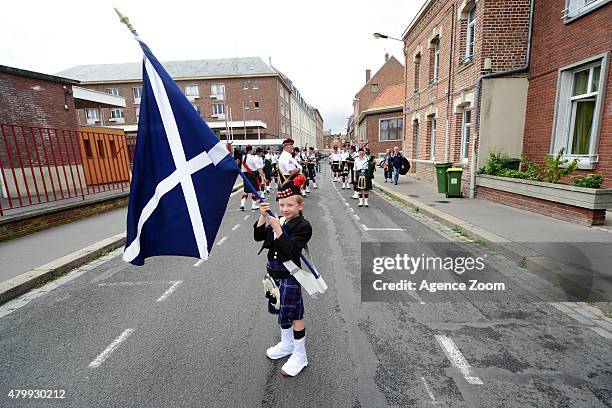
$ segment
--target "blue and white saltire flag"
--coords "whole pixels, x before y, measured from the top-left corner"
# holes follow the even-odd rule
[[[145,258],[160,255],[176,255],[207,259],[222,220],[232,188],[239,172],[238,167],[226,147],[210,129],[144,42],[136,36],[144,52],[143,71],[143,81],[138,129],[128,210],[126,246],[123,257],[124,261],[137,265],[143,265]]]

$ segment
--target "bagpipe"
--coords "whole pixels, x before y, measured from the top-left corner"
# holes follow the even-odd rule
[[[310,273],[306,272],[290,260],[283,263],[291,275],[305,288],[307,292],[312,298],[316,298],[321,295],[327,290],[327,286],[320,274],[309,259],[312,259],[307,245],[303,252],[305,253],[300,253],[300,258],[305,264],[310,271]],[[264,201],[258,193],[253,187],[247,176],[240,170],[240,174],[244,181],[255,193],[258,200],[262,202]],[[291,238],[285,228],[281,225],[284,235],[285,233],[290,240]],[[268,213],[271,217],[276,217],[270,209]],[[266,286],[266,280],[264,280],[264,289]]]

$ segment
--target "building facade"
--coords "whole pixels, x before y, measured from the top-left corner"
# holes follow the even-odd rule
[[[611,22],[612,4],[608,1],[593,1],[587,2],[571,0],[565,1],[537,0],[535,8],[529,85],[523,151],[529,158],[540,164],[546,154],[555,154],[563,147],[568,160],[578,159],[579,170],[573,174],[601,173],[604,177],[603,187],[612,187],[612,98],[610,74],[610,51],[612,47]]]
[[[222,139],[226,139],[226,125],[230,130],[230,138],[237,140],[244,139],[283,139],[292,136],[291,117],[291,87],[277,71],[267,65],[259,58],[235,58],[231,59],[184,61],[175,61],[162,63],[168,72],[211,128]],[[79,112],[79,121],[84,125],[102,125],[122,128],[127,132],[135,132],[137,128],[142,85],[141,74],[141,63],[127,64],[81,65],[62,71],[61,75],[79,80],[82,86],[95,90],[125,97],[127,106],[123,109],[83,110]]]
[[[315,109],[308,104],[302,97],[298,89],[292,86],[291,99],[291,121],[292,133],[296,146],[304,147],[309,146],[318,147],[316,144],[316,131],[317,127]]]
[[[436,162],[452,162],[464,168],[462,188],[469,194],[472,170],[485,158],[490,148],[503,149],[514,157],[521,154],[522,146],[522,134],[525,123],[525,107],[528,84],[526,74],[522,73],[507,77],[483,80],[479,101],[476,100],[478,79],[483,75],[521,67],[526,61],[530,0],[428,0],[404,32],[406,73],[405,126],[405,140],[404,149],[413,164],[411,171],[419,178],[434,181]],[[479,122],[478,129],[473,129],[476,118]],[[473,144],[477,133],[480,143]]]

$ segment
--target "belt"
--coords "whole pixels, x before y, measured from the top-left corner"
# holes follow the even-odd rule
[[[267,264],[267,271],[270,276],[275,279],[288,279],[291,275],[287,268],[281,263],[277,261],[271,261],[269,260]]]

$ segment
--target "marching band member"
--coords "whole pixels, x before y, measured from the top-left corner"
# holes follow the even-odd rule
[[[349,169],[347,164],[347,160],[349,156],[349,154],[346,150],[345,144],[344,146],[343,144],[342,149],[340,154],[341,158],[341,162],[340,165],[341,173],[342,189],[349,188],[349,184],[347,180],[348,178],[349,173]]]
[[[312,180],[313,186],[316,190],[318,188],[316,182],[315,177],[316,179],[316,170],[317,158],[315,152],[314,147],[310,147],[309,149],[309,153],[307,155],[307,167],[308,173],[310,180]]]
[[[305,346],[304,308],[300,284],[290,273],[283,263],[290,260],[300,267],[300,253],[306,246],[312,235],[312,228],[309,222],[303,217],[304,201],[300,190],[301,184],[306,181],[302,174],[279,188],[277,195],[280,211],[283,216],[279,219],[268,214],[269,204],[264,202],[260,202],[260,215],[254,226],[254,241],[264,241],[260,250],[268,249],[267,260],[267,274],[264,280],[269,313],[278,315],[277,321],[281,329],[281,341],[274,346],[267,349],[266,354],[270,359],[275,360],[285,357],[290,356],[281,369],[281,375],[286,376],[297,376],[308,364]]]
[[[301,168],[299,164],[296,159],[292,155],[293,151],[293,147],[294,141],[291,139],[285,139],[282,144],[283,150],[278,159],[278,167],[280,183],[278,187],[280,189],[282,185],[286,184],[290,180],[294,178],[300,173]]]
[[[280,151],[276,151],[272,156],[272,167],[271,176],[275,183],[277,190],[279,186],[279,182],[278,178],[279,176],[278,163],[278,159],[280,155]]]
[[[364,148],[359,147],[359,156],[355,160],[354,166],[357,186],[359,197],[359,202],[358,207],[369,207],[368,201],[369,191],[372,187],[372,161],[366,156]]]
[[[294,150],[294,157],[298,162],[301,168],[301,175],[305,175],[306,169],[306,165],[304,160],[303,160],[301,152],[299,147],[295,147]],[[306,197],[306,192],[305,190],[307,186],[308,180],[305,176],[306,180],[304,184],[302,185],[301,190],[303,197]]]
[[[242,162],[243,172],[254,188],[259,189],[261,184],[260,180],[263,175],[262,165],[259,160],[258,157],[252,154],[252,145],[246,145],[246,154]],[[253,192],[246,182],[245,182],[240,206],[240,210],[244,210],[245,204],[250,192],[252,195],[252,205],[251,209],[255,210],[259,208],[257,204],[257,198],[254,190]]]
[[[266,181],[264,169],[265,165],[264,156],[264,152],[262,147],[257,147],[255,151],[258,161],[258,166],[261,170],[259,177],[260,179],[260,183],[259,187],[260,193],[261,198],[265,200],[266,186]]]
[[[354,145],[351,145],[349,149],[349,156],[347,159],[347,164],[349,168],[349,181],[354,191],[352,198],[357,199],[358,195],[356,187],[355,175],[354,164],[355,159],[359,156]]]
[[[270,148],[268,147],[266,151],[266,153],[264,157],[264,165],[265,185],[265,189],[266,193],[270,193],[271,189],[270,184],[272,179],[272,175],[273,159],[274,155],[272,153]]]
[[[331,165],[333,176],[333,181],[337,183],[339,175],[340,169],[340,164],[341,158],[340,153],[338,150],[338,146],[334,144],[333,149],[333,150],[329,157],[329,158]]]

